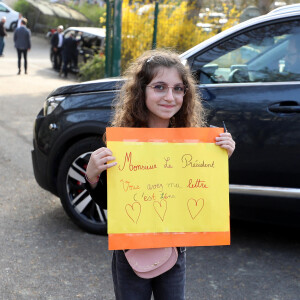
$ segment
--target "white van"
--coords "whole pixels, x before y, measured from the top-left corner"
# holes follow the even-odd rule
[[[19,17],[19,12],[16,11],[11,8],[7,5],[2,2],[0,2],[0,19],[4,16],[6,17],[6,21],[5,26],[7,30],[11,30],[12,31],[16,28],[18,19]]]

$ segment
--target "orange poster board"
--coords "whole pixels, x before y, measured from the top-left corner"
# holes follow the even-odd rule
[[[215,145],[215,137],[225,131],[221,128],[107,128],[107,147],[112,150],[118,165],[109,169],[107,173],[108,205],[108,220],[109,250],[128,249],[189,246],[230,245],[229,206],[228,159],[227,151]]]

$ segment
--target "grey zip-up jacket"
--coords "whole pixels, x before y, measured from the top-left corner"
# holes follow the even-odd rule
[[[14,33],[14,38],[15,48],[23,50],[27,50],[31,48],[31,32],[26,26],[22,26],[18,28],[17,28]]]

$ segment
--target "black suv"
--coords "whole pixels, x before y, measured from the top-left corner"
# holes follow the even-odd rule
[[[300,204],[300,84],[300,63],[294,65],[294,70],[287,70],[289,45],[291,40],[299,38],[300,28],[300,5],[295,5],[290,9],[280,10],[242,23],[207,40],[181,55],[183,63],[189,64],[199,83],[199,88],[207,114],[208,124],[219,126],[225,121],[237,144],[235,153],[230,160],[230,194],[231,216],[238,218],[257,219],[267,220],[271,212],[281,220],[285,218],[293,222],[299,222]],[[112,101],[123,80],[114,78],[76,84],[58,88],[49,95],[35,121],[32,157],[35,177],[40,186],[60,197],[64,209],[74,222],[85,230],[95,233],[106,233],[106,212],[93,203],[83,184],[85,171],[91,152],[104,144],[101,138],[112,115]]]

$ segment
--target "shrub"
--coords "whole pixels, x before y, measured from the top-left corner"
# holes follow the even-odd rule
[[[105,75],[105,56],[103,55],[96,55],[91,59],[89,60],[85,63],[79,66],[80,70],[79,71],[79,80],[81,81],[85,81],[103,78]]]
[[[15,10],[21,13],[24,18],[25,16],[28,20],[28,24],[26,25],[30,28],[32,28],[33,24],[32,20],[35,20],[36,18],[36,14],[35,10],[32,10],[32,6],[25,0],[18,0],[14,5],[14,10]]]
[[[220,29],[215,27],[210,33],[205,32],[203,28],[196,25],[200,20],[198,16],[191,18],[188,17],[195,14],[189,13],[194,9],[193,6],[188,6],[187,1],[169,1],[165,0],[159,6],[157,38],[157,48],[170,48],[174,49],[180,53],[185,51],[203,41],[216,34]],[[141,55],[144,51],[152,48],[154,16],[155,6],[148,1],[147,9],[141,13],[140,7],[133,1],[123,0],[122,15],[122,55],[121,64],[123,71],[129,61]],[[223,5],[224,12],[228,17],[229,22],[224,27],[224,29],[230,27],[239,20],[239,14],[235,8],[229,9],[227,5]],[[201,22],[210,23],[215,22],[206,18]]]
[[[40,32],[44,33],[51,28],[55,28],[59,25],[63,25],[66,28],[72,26],[91,26],[91,22],[80,21],[75,19],[62,18],[57,16],[47,15],[42,13],[35,7],[25,0],[19,0],[14,4],[14,9],[22,13],[22,15],[28,19],[28,27],[34,32]],[[88,18],[92,19],[94,22],[94,26],[99,26],[99,16],[105,12],[105,8],[101,8],[97,5],[83,5],[82,10],[79,6],[77,10],[85,15],[86,13]]]
[[[219,32],[221,28],[214,28],[210,33],[205,32],[203,28],[196,25],[200,20],[197,15],[193,18],[189,18],[189,11],[194,8],[187,5],[187,1],[165,1],[159,5],[157,40],[157,48],[170,48],[175,50],[180,53],[185,51]],[[139,4],[135,1],[123,0],[122,7],[122,34],[121,57],[121,69],[124,70],[130,61],[136,58],[145,51],[152,48],[154,17],[154,5],[150,1],[146,1],[147,7],[143,12],[140,8],[144,7],[144,4]],[[223,10],[229,20],[221,30],[227,29],[238,22],[239,14],[235,7],[229,9],[227,5],[223,5]],[[91,70],[86,70],[86,66],[84,72],[90,75],[84,78],[94,79],[99,78],[100,71],[96,72],[94,78]],[[93,64],[98,64],[98,60],[89,61],[89,68],[93,69]],[[215,23],[206,16],[202,21],[204,23]],[[99,19],[100,22],[105,23],[105,13]],[[104,72],[100,75],[104,77]]]
[[[27,16],[30,12],[31,5],[25,0],[18,0],[14,5],[14,9],[19,12],[22,13],[23,16]]]

